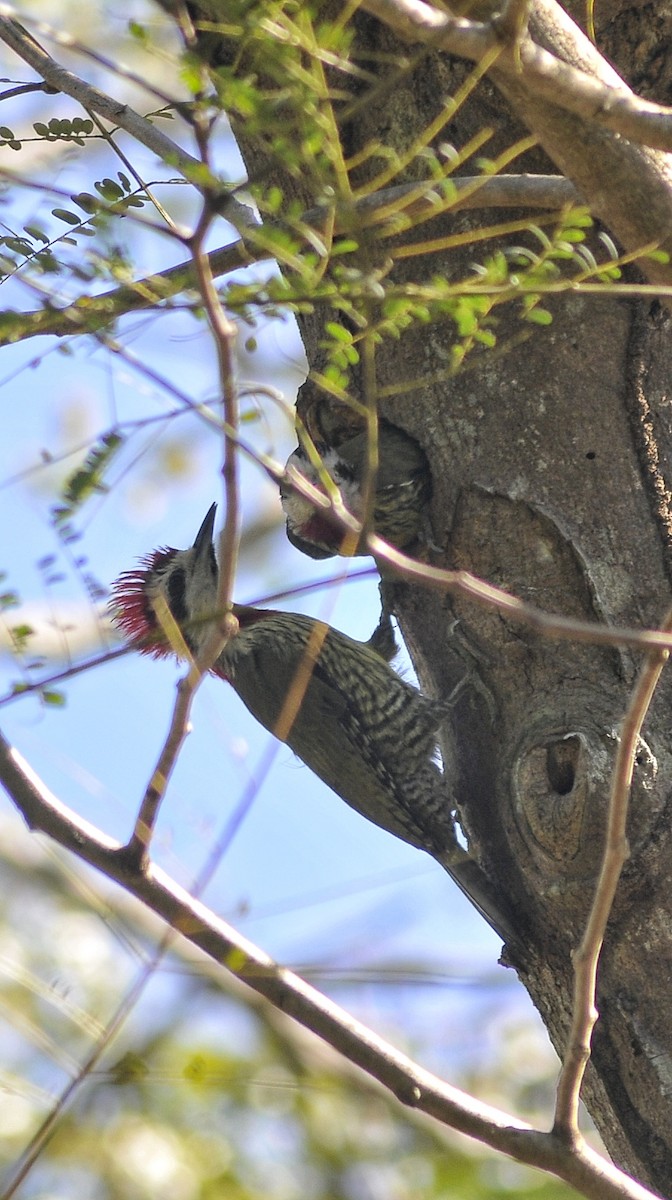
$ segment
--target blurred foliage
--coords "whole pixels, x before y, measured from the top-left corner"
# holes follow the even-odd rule
[[[445,1195],[558,1199],[571,1195],[563,1185],[449,1133],[432,1120],[402,1108],[322,1044],[254,996],[250,996],[190,948],[177,943],[155,971],[150,968],[160,936],[159,923],[56,851],[35,844],[11,821],[4,824],[0,865],[3,942],[0,976],[2,1070],[0,1074],[0,1161],[7,1164],[0,1183],[5,1196],[32,1137],[77,1079],[70,1101],[60,1112],[53,1136],[38,1146],[35,1164],[17,1193],[26,1200],[48,1195],[117,1200],[161,1196],[174,1200],[231,1197],[247,1200],[427,1200]],[[505,1045],[501,1056],[478,1081],[482,1091],[496,1092],[523,1112],[538,1085],[547,1095],[548,1081],[531,1078],[516,1096]],[[115,1038],[108,1044],[110,1021],[129,995],[135,998]],[[97,1044],[105,1048],[91,1069],[83,1069]]]

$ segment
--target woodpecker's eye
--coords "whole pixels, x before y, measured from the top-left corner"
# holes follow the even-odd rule
[[[183,627],[188,617],[185,595],[186,591],[185,571],[181,568],[177,568],[170,574],[167,582],[168,602],[171,613],[179,627]]]

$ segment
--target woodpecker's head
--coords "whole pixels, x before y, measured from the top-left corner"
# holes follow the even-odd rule
[[[431,479],[427,457],[415,439],[387,421],[381,420],[378,426],[378,468],[375,474],[375,493],[372,499],[370,523],[377,534],[401,550],[410,546],[421,536],[431,492]],[[324,482],[324,470],[338,489],[344,508],[358,520],[364,519],[363,485],[369,472],[370,443],[365,430],[334,447],[315,441],[315,447],[320,455],[320,470],[314,466],[303,447],[299,446],[289,458],[286,471],[294,470],[327,494]],[[317,507],[286,482],[281,488],[282,503],[287,520],[287,536],[292,544],[313,558],[322,558],[336,554],[359,555],[368,553],[366,538],[350,535],[330,509]]]
[[[349,531],[345,529],[331,510],[315,507],[310,501],[287,483],[280,483],[281,502],[286,518],[286,531],[289,542],[302,552],[316,559],[330,557],[340,552]],[[345,508],[355,517],[361,518],[361,492],[356,473],[335,450],[317,444],[316,448],[320,454],[322,468],[326,470],[340,493]],[[312,485],[324,491],[319,472],[310,461],[302,446],[298,446],[286,462],[286,471],[294,469]],[[353,548],[350,553],[359,552]]]
[[[115,625],[141,652],[160,658],[179,652],[160,625],[155,606],[158,597],[163,597],[192,655],[196,656],[208,631],[207,617],[214,614],[218,580],[218,569],[213,542],[213,530],[217,504],[212,504],[191,547],[181,551],[166,547],[158,549],[141,559],[136,569],[122,573],[113,586],[110,605]]]

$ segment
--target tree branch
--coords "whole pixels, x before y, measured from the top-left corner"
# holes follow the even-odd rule
[[[374,533],[369,533],[367,540],[368,548],[376,560],[385,563],[388,572],[402,579],[462,596],[494,609],[552,639],[567,640],[597,645],[621,645],[651,651],[672,650],[672,634],[653,630],[641,630],[577,620],[554,613],[549,613],[526,602],[464,570],[450,570],[431,566],[407,556]]]
[[[592,1032],[599,1015],[596,1003],[597,971],[606,930],[622,869],[628,855],[626,830],[630,790],[641,729],[670,651],[650,654],[641,670],[622,726],[613,775],[603,859],[592,905],[582,940],[574,956],[575,983],[572,1021],[557,1090],[554,1128],[558,1134],[571,1142],[579,1136],[578,1115],[581,1085],[590,1056]],[[672,609],[666,615],[661,628],[669,631],[672,627]]]
[[[13,18],[11,9],[0,4],[0,39],[37,73],[55,91],[69,95],[85,108],[89,108],[126,132],[188,178],[200,167],[199,161],[128,105],[113,98],[80,78],[52,58],[27,31]]]
[[[496,65],[499,70],[509,72],[522,66],[527,82],[533,85],[538,95],[571,112],[638,143],[656,149],[672,152],[672,108],[643,100],[636,95],[604,60],[605,77],[603,81],[563,60],[558,52],[554,53],[540,45],[528,33],[507,45],[502,35],[510,35],[508,25],[501,20],[478,22],[455,17],[420,0],[363,0],[362,7],[385,23],[405,40],[424,43],[458,56],[478,61],[499,46],[501,52]]]
[[[212,626],[197,657],[191,662],[186,676],[180,681],[168,736],[142,802],[128,849],[129,854],[145,860],[161,802],[188,731],[188,723],[192,702],[202,681],[237,630],[237,621],[232,611],[234,582],[239,549],[241,517],[239,487],[239,463],[237,442],[239,433],[239,400],[235,377],[234,346],[237,333],[236,326],[224,311],[218,297],[208,257],[204,245],[215,214],[208,196],[204,193],[201,215],[189,244],[195,276],[215,345],[218,363],[222,410],[222,464],[226,517],[221,535],[216,607],[221,616]],[[203,166],[209,170],[209,127],[205,123],[196,125]],[[171,617],[165,598],[160,594],[158,599]],[[226,430],[231,430],[234,437],[228,438]]]
[[[309,1029],[389,1089],[404,1104],[421,1111],[515,1159],[547,1170],[569,1183],[591,1200],[650,1200],[653,1194],[583,1145],[576,1148],[567,1146],[555,1133],[541,1133],[496,1108],[480,1103],[417,1065],[291,971],[281,967],[151,863],[141,872],[130,869],[117,843],[69,810],[50,792],[17,751],[0,734],[0,781],[32,830],[40,830],[116,881],[221,966]]]
[[[477,61],[497,48],[498,41],[493,25],[489,22],[476,21],[454,16],[448,11],[434,7],[420,0],[363,0],[362,7],[389,27],[404,40],[424,43],[456,55]]]
[[[561,170],[575,183],[585,200],[630,252],[655,244],[672,251],[672,161],[659,152],[672,150],[672,110],[638,99],[555,0],[531,0],[529,32],[515,41],[506,25],[499,31],[496,17],[490,22],[463,22],[418,0],[364,0],[363,7],[389,25],[400,37],[478,61],[499,46],[500,50],[488,73]],[[642,268],[652,281],[668,284],[672,278],[670,265],[643,261]]]
[[[388,188],[346,206],[336,205],[334,234],[345,232],[358,221],[375,224],[381,211],[390,216],[401,207],[406,218],[419,222],[448,208],[452,213],[464,209],[512,207],[557,210],[569,204],[580,203],[580,197],[571,182],[559,176],[499,175],[494,177],[474,176],[458,177],[444,183],[408,184]],[[95,296],[86,296],[59,310],[51,307],[21,314],[0,312],[0,345],[50,334],[57,336],[92,333],[123,315],[160,306],[167,300],[197,285],[193,259],[189,259],[165,270]],[[268,248],[263,244],[255,244],[253,227],[245,238],[210,252],[207,257],[210,271],[218,277],[268,259]],[[299,225],[313,225],[323,222],[327,209],[318,207],[302,215]],[[21,183],[14,175],[2,172],[9,181]],[[442,193],[449,188],[450,200]]]
[[[40,45],[12,16],[12,9],[5,5],[0,5],[0,39],[37,73],[55,91],[69,95],[86,109],[90,109],[126,132],[190,181],[203,170],[201,162],[182,148],[148,120],[126,104],[115,100],[58,63]],[[245,228],[251,221],[250,210],[230,195],[219,212],[236,227]]]

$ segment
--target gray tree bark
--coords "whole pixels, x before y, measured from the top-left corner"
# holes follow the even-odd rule
[[[506,354],[474,356],[465,370],[446,382],[452,325],[434,324],[383,345],[376,358],[377,390],[408,385],[380,405],[381,413],[416,437],[430,458],[433,483],[433,563],[466,569],[538,606],[566,616],[636,627],[656,627],[669,605],[671,566],[670,486],[672,342],[669,316],[657,299],[632,301],[567,293],[549,301],[554,324],[520,342],[520,318],[514,307],[497,310],[497,337]],[[638,656],[620,650],[549,640],[485,607],[403,582],[395,585],[395,607],[425,690],[444,697],[468,674],[455,706],[445,761],[470,847],[489,877],[518,934],[504,954],[527,988],[562,1056],[571,1012],[573,976],[571,954],[580,938],[595,887],[619,723],[638,667]],[[667,1195],[672,1183],[672,1004],[671,677],[666,673],[649,715],[633,788],[629,833],[630,852],[609,926],[599,974],[599,1016],[584,1093],[586,1103],[614,1159],[641,1181]],[[443,132],[458,149],[486,125],[494,131],[483,151],[492,159],[531,129],[543,143],[517,160],[511,170],[567,172],[605,220],[617,207],[620,238],[654,190],[663,223],[670,199],[666,156],[656,160],[656,187],[622,159],[629,144],[539,100],[495,69]],[[472,64],[403,43],[385,25],[360,9],[354,15],[356,61],[376,69],[377,88],[349,83],[351,112],[341,131],[348,156],[375,139],[404,151],[466,79]],[[613,2],[596,6],[598,46],[641,95],[666,103],[672,91],[672,5]],[[398,260],[390,278],[417,282],[440,273],[459,276],[481,252],[472,246],[461,256],[455,252]],[[423,238],[458,232],[482,223],[482,212],[442,216],[423,228]],[[301,321],[309,362],[318,365],[322,322],[334,315],[320,310]],[[308,187],[270,166],[287,199],[298,195],[307,210],[316,202]],[[270,168],[244,130],[236,130],[252,177]],[[230,61],[236,48],[217,38],[206,46],[213,65]],[[533,4],[537,33],[554,4]],[[577,0],[566,8],[579,21],[585,5]],[[216,15],[215,2],[191,7]],[[417,160],[404,178],[419,177]]]

